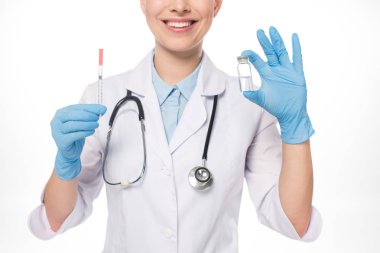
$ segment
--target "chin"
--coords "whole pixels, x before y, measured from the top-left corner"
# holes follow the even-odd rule
[[[161,44],[161,43],[156,44],[168,51],[180,53],[194,53],[194,51],[198,51],[202,46],[202,43],[198,42],[198,43],[186,41],[176,40],[174,41],[169,42],[171,43],[165,43]]]

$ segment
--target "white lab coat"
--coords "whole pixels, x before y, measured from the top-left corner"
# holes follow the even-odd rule
[[[106,238],[103,252],[109,253],[113,252],[218,253],[238,253],[238,218],[244,179],[246,179],[250,196],[256,209],[259,220],[264,224],[290,238],[306,241],[311,241],[317,238],[321,229],[321,218],[317,210],[313,207],[311,220],[307,233],[301,239],[282,209],[279,198],[278,181],[281,165],[281,141],[276,126],[276,119],[258,106],[244,98],[240,91],[237,78],[229,76],[216,68],[205,53],[196,86],[190,98],[169,144],[167,143],[159,106],[151,78],[151,52],[132,70],[103,80],[103,103],[108,109],[107,113],[101,118],[99,127],[93,136],[87,138],[81,158],[82,164],[82,171],[79,177],[79,196],[74,210],[65,221],[56,234],[49,228],[43,203],[30,214],[29,227],[36,236],[43,239],[49,239],[82,222],[91,214],[93,201],[98,195],[102,187],[101,160],[104,151],[110,115],[117,101],[126,95],[127,88],[141,99],[145,113],[147,161],[145,177],[141,183],[127,189],[106,185],[108,208],[108,217]],[[131,179],[139,175],[142,167],[143,151],[139,121],[136,114],[137,108],[133,102],[128,102],[119,112],[115,125],[107,161],[106,175],[109,180],[117,182],[126,178]],[[191,168],[201,165],[204,145],[212,108],[214,95],[219,95],[218,104],[208,152],[207,166],[214,175],[214,185],[207,191],[196,191],[189,185],[188,174]],[[80,103],[96,103],[97,93],[97,84],[87,86]]]

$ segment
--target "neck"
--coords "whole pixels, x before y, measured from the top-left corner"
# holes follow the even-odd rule
[[[183,79],[194,71],[198,65],[201,59],[202,55],[202,47],[201,45],[190,50],[191,51],[182,52],[178,53],[178,52],[171,51],[163,47],[156,43],[154,59],[154,65],[157,72],[163,81],[170,85],[174,85]]]

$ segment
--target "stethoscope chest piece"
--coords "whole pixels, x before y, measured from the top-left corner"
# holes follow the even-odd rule
[[[208,188],[212,185],[213,181],[213,177],[211,173],[206,167],[198,166],[192,169],[189,173],[188,177],[190,185],[194,188],[198,190],[204,190]]]

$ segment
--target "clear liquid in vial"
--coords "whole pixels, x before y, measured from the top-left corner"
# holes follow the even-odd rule
[[[237,59],[238,63],[237,68],[241,92],[248,91],[253,91],[258,89],[254,86],[252,78],[252,74],[250,64],[247,56],[238,56]]]
[[[252,77],[250,76],[240,76],[239,79],[240,84],[240,88],[241,92],[246,91],[251,91],[255,90],[255,88],[253,84]]]

